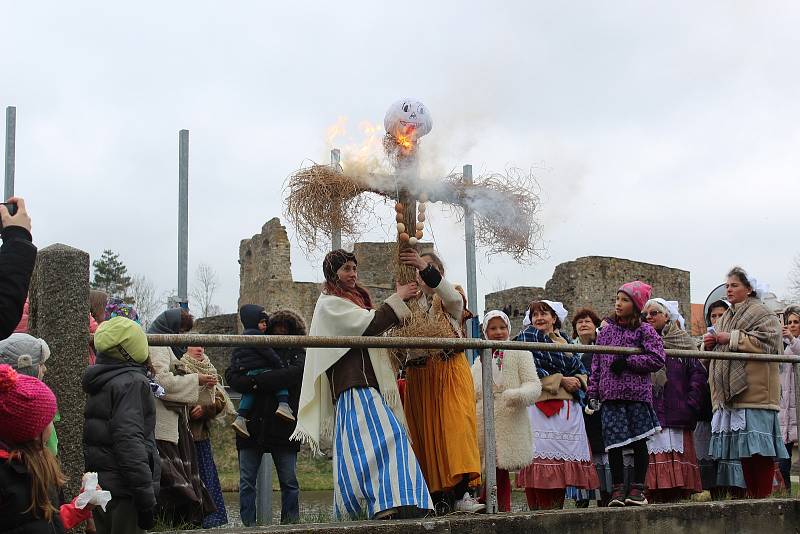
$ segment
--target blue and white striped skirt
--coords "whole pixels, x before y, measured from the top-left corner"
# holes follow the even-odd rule
[[[333,441],[334,491],[334,508],[337,519],[371,518],[378,512],[392,508],[413,506],[425,510],[433,509],[433,503],[417,460],[406,433],[378,391],[373,388],[352,388],[342,393],[336,404],[336,418]]]

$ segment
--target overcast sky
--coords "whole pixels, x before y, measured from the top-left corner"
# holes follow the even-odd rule
[[[614,256],[690,270],[693,302],[702,302],[730,266],[739,264],[769,283],[780,297],[788,290],[788,272],[800,246],[796,240],[800,194],[800,72],[798,68],[800,5],[792,2],[335,2],[137,2],[133,4],[0,1],[0,105],[18,107],[16,192],[27,199],[37,246],[63,242],[98,256],[106,247],[118,252],[132,273],[146,275],[163,292],[176,287],[178,130],[190,129],[190,283],[198,263],[209,263],[221,277],[217,303],[226,311],[235,311],[239,286],[238,245],[274,216],[282,216],[282,186],[286,176],[308,159],[327,161],[326,129],[345,116],[352,137],[360,120],[379,124],[392,101],[411,95],[424,101],[433,116],[433,131],[423,139],[423,151],[443,173],[471,162],[478,173],[511,167],[536,168],[543,200],[540,216],[548,257],[527,266],[479,252],[480,295],[502,286],[545,285],[557,263],[588,255]],[[453,217],[432,208],[431,225],[453,281],[465,281],[463,229]],[[295,280],[320,280],[319,260],[304,257],[289,226]],[[386,239],[392,210],[387,206],[385,222],[366,234],[367,239]]]

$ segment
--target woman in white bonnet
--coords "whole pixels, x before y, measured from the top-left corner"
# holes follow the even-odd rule
[[[717,460],[740,460],[748,494],[751,498],[766,498],[772,493],[776,459],[789,458],[781,436],[779,419],[780,399],[779,364],[775,363],[750,361],[712,360],[709,369],[709,379],[713,409],[712,430],[710,453]],[[731,306],[718,320],[714,332],[707,333],[703,339],[705,349],[717,351],[780,354],[783,350],[781,324],[776,315],[761,302],[763,287],[740,267],[735,267],[728,272],[726,286],[727,299]]]
[[[563,508],[566,488],[571,486],[578,489],[593,490],[601,486],[592,458],[583,416],[583,404],[588,383],[588,374],[579,357],[556,350],[554,351],[531,351],[542,386],[542,393],[536,404],[528,409],[534,442],[533,461],[517,474],[516,485],[525,489],[528,505],[531,510]],[[516,336],[515,341],[550,343],[557,345],[568,345],[568,337],[560,332],[563,323],[567,317],[567,311],[561,302],[543,300],[531,302],[528,309],[529,324]]]
[[[495,417],[496,464],[498,508],[502,512],[510,512],[511,488],[509,471],[515,471],[529,465],[533,457],[533,446],[531,429],[528,421],[527,408],[535,403],[541,393],[541,384],[530,352],[522,350],[501,350],[492,350],[491,368],[493,385],[492,393]],[[504,311],[492,310],[485,315],[482,326],[484,337],[489,340],[504,341],[509,340],[510,322]],[[483,436],[483,405],[482,364],[480,359],[476,359],[472,367],[472,374],[476,398],[476,408],[478,435]],[[485,499],[485,485],[481,497]],[[483,440],[478,440],[479,446],[483,446]]]

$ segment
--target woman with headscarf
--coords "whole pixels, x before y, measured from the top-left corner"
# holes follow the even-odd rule
[[[405,420],[395,377],[396,370],[387,350],[375,348],[309,348],[304,368],[296,428],[290,439],[308,444],[314,453],[319,454],[321,436],[333,434],[334,511],[337,519],[358,517],[364,514],[373,519],[424,514],[433,508],[432,501],[407,435]],[[315,307],[310,329],[310,336],[377,336],[412,315],[405,302],[416,295],[416,284],[397,285],[396,290],[378,309],[373,308],[371,295],[358,281],[356,256],[340,249],[327,254],[323,263],[324,287]]]
[[[486,510],[469,492],[470,487],[479,484],[481,468],[478,442],[473,380],[468,361],[463,351],[443,351],[428,352],[428,357],[406,365],[405,412],[409,422],[409,435],[439,512],[459,511],[476,513]],[[439,325],[439,330],[453,337],[463,337],[463,325],[467,311],[463,290],[446,279],[444,266],[440,258],[432,251],[420,255],[415,249],[405,249],[400,254],[400,261],[417,269],[418,292],[413,302],[423,313],[426,320]]]
[[[235,415],[236,410],[222,384],[217,371],[201,346],[190,346],[181,361],[185,371],[190,374],[207,375],[215,375],[219,378],[213,392],[213,403],[204,405],[198,404],[192,407],[189,412],[189,426],[196,450],[200,477],[216,507],[216,511],[204,517],[202,524],[202,528],[213,528],[226,524],[228,520],[211,443],[211,422],[215,421],[224,425],[226,415]]]
[[[509,512],[511,504],[511,491],[510,472],[523,468],[531,462],[533,455],[533,447],[532,436],[527,414],[527,407],[533,405],[541,393],[541,383],[534,363],[528,351],[499,349],[492,352],[491,366],[492,380],[492,395],[495,419],[496,465],[496,474],[498,509],[502,512]],[[484,338],[488,340],[507,341],[510,335],[510,321],[504,312],[494,309],[485,315],[482,326]],[[483,435],[483,397],[482,364],[481,359],[476,359],[472,367],[472,371],[476,400],[476,410],[479,435]],[[484,503],[486,490],[484,486],[482,497]]]
[[[712,402],[714,411],[710,450],[713,457],[720,460],[740,460],[749,495],[755,498],[763,498],[772,494],[775,459],[789,458],[781,436],[779,417],[780,397],[779,364],[753,361],[712,360],[709,369]],[[782,349],[780,320],[759,300],[765,288],[739,267],[734,267],[727,275],[726,289],[727,299],[731,306],[718,321],[714,332],[707,333],[703,339],[705,350],[780,354]]]
[[[590,490],[599,488],[600,484],[592,459],[583,417],[583,410],[588,374],[580,359],[570,353],[531,351],[542,386],[542,393],[536,404],[528,409],[530,423],[533,433],[533,461],[519,472],[516,478],[516,485],[525,489],[526,496],[530,510],[563,508],[566,487]],[[527,311],[524,330],[515,337],[515,341],[546,343],[558,345],[568,345],[567,336],[559,331],[567,316],[567,311],[561,302],[542,300],[532,302]]]
[[[792,451],[797,441],[797,429],[794,372],[793,365],[789,363],[780,363],[781,392],[780,403],[780,414],[781,436],[786,446],[788,458],[779,461],[780,470],[786,487],[791,489],[790,475]],[[786,308],[784,312],[784,325],[782,331],[783,340],[785,347],[784,353],[787,355],[800,356],[800,306],[793,305]]]
[[[214,512],[216,508],[200,477],[194,443],[188,424],[189,409],[197,405],[209,405],[213,403],[213,393],[218,382],[216,374],[187,373],[180,360],[186,352],[186,348],[177,346],[167,347],[149,346],[149,353],[156,380],[164,389],[164,395],[156,400],[156,420],[155,437],[161,461],[161,488],[158,499],[161,514],[174,526],[188,524],[200,527],[204,517]],[[178,334],[187,332],[193,327],[193,319],[187,310],[180,308],[167,310],[157,317],[148,330],[148,334]]]
[[[649,495],[654,502],[674,502],[703,491],[692,432],[702,405],[703,390],[708,378],[706,370],[696,358],[667,357],[665,367],[652,374],[653,386],[653,405],[662,429],[648,438],[649,465],[646,482]],[[692,338],[680,325],[685,323],[678,310],[678,303],[660,298],[647,300],[643,312],[644,319],[660,334],[665,349],[697,350]]]

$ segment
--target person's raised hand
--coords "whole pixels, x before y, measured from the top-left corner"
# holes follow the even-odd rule
[[[710,333],[708,333],[703,336],[703,342],[705,350],[712,350],[716,346],[717,342],[717,335]]]
[[[404,301],[412,299],[416,296],[418,291],[418,287],[416,282],[412,282],[407,284],[402,285],[398,283],[396,286],[396,292]]]
[[[0,219],[3,228],[14,226],[18,226],[24,228],[29,232],[31,231],[31,220],[26,209],[24,198],[16,197],[12,197],[7,200],[7,203],[14,203],[17,207],[16,213],[12,216],[5,205],[0,205]]]
[[[417,250],[413,248],[408,248],[400,251],[399,258],[401,263],[415,268],[419,271],[424,270],[429,265],[419,254]]]

